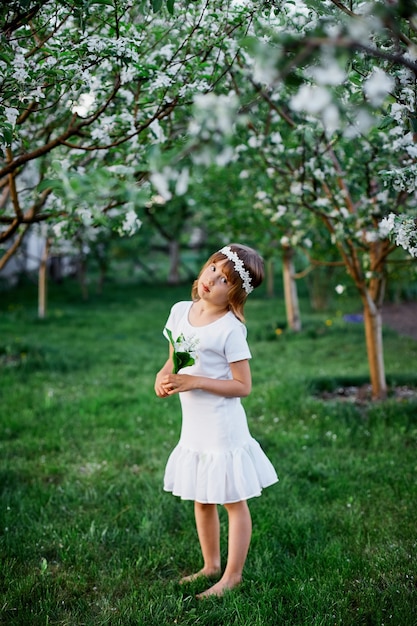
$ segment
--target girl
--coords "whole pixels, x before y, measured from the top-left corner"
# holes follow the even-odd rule
[[[250,434],[241,400],[251,392],[250,353],[246,339],[243,312],[244,304],[249,293],[262,282],[264,274],[263,261],[253,249],[239,244],[230,244],[212,255],[203,267],[192,289],[192,301],[179,302],[173,306],[164,330],[164,335],[171,341],[169,358],[156,376],[155,387],[156,396],[163,398],[179,393],[182,410],[182,428],[179,442],[169,457],[165,472],[164,489],[183,499],[194,501],[195,518],[204,564],[201,570],[180,580],[185,583],[201,576],[211,577],[220,574],[220,531],[217,504],[223,504],[228,512],[229,529],[227,566],[220,580],[197,597],[219,596],[240,583],[252,533],[251,518],[246,499],[261,495],[261,489],[278,481],[275,470],[258,443]],[[173,360],[181,357],[190,364],[173,374]]]

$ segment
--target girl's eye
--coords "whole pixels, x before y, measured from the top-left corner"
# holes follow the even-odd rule
[[[223,284],[227,284],[227,279],[223,277],[222,280]]]
[[[210,267],[211,271],[215,271],[216,269],[217,268],[213,265]]]

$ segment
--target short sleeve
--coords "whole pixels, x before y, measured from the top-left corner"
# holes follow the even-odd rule
[[[187,311],[190,306],[190,302],[186,301],[181,301],[173,305],[171,309],[167,320],[163,330],[163,334],[165,338],[169,340],[167,329],[171,331],[175,337],[179,334],[177,330],[180,323],[186,315]]]
[[[252,357],[247,341],[247,329],[240,321],[238,324],[234,325],[226,339],[225,346],[225,355],[228,363],[231,363],[242,360],[250,359]]]
[[[163,334],[165,338],[169,340],[167,329],[171,330],[173,325],[173,319],[174,317],[173,308],[171,308],[168,318],[163,329]]]

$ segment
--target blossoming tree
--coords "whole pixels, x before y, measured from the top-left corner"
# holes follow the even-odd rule
[[[416,256],[415,219],[417,170],[415,140],[416,122],[414,107],[417,70],[414,53],[416,34],[415,11],[412,4],[329,0],[254,2],[247,0],[207,0],[201,3],[167,2],[171,15],[143,10],[147,3],[132,4],[127,0],[70,0],[64,4],[54,0],[21,3],[17,0],[2,10],[2,42],[0,99],[0,188],[0,241],[14,242],[0,261],[0,269],[18,247],[29,227],[39,222],[56,223],[55,232],[68,233],[79,224],[105,224],[132,233],[140,226],[140,208],[146,206],[155,189],[165,200],[185,192],[189,170],[203,169],[213,161],[222,167],[243,157],[235,136],[236,121],[248,130],[246,159],[261,152],[272,178],[282,179],[278,188],[268,187],[268,195],[280,192],[275,228],[294,245],[312,231],[312,218],[322,221],[358,289],[364,305],[367,344],[374,397],[385,397],[386,387],[382,353],[381,310],[386,260],[392,249],[389,233],[412,255]],[[162,8],[162,0],[153,0],[154,9]]]
[[[387,258],[396,247],[386,235],[394,228],[398,242],[412,256],[416,256],[415,233],[417,167],[414,128],[414,106],[417,65],[413,58],[415,27],[411,12],[393,12],[381,3],[350,3],[350,8],[339,2],[280,4],[280,11],[258,26],[268,37],[268,44],[260,43],[259,30],[256,39],[249,40],[247,51],[239,58],[242,74],[264,103],[253,108],[253,127],[257,135],[257,151],[262,150],[273,182],[280,178],[278,206],[282,207],[281,221],[288,228],[288,213],[293,224],[295,211],[302,229],[306,229],[313,218],[321,221],[328,231],[330,241],[337,249],[347,271],[355,283],[363,303],[366,343],[374,398],[386,397],[386,385],[383,356],[381,308],[384,296]],[[278,132],[280,141],[271,140]]]
[[[274,2],[275,10],[259,14],[249,37],[244,41],[231,71],[230,87],[241,104],[241,117],[249,132],[246,144],[254,149],[245,154],[255,164],[257,155],[262,152],[266,170],[271,175],[271,184],[259,191],[257,200],[264,200],[261,194],[276,198],[275,226],[288,243],[297,244],[308,230],[314,235],[314,220],[319,220],[328,231],[330,243],[337,249],[341,260],[356,286],[363,303],[366,341],[374,398],[384,398],[387,392],[383,356],[381,309],[385,287],[387,260],[396,247],[387,235],[396,228],[396,243],[402,245],[411,257],[416,255],[415,232],[417,166],[414,129],[415,82],[417,67],[413,57],[415,30],[412,11],[401,5],[396,10],[382,2],[371,3],[351,2],[349,6],[330,0],[326,2]],[[214,150],[219,146],[218,134],[221,123],[210,124],[216,135]],[[229,161],[237,160],[236,150],[229,153]],[[211,102],[210,120],[215,108]],[[223,145],[221,155],[228,154]]]
[[[176,2],[173,16],[173,2],[152,1],[155,12],[150,10],[147,2],[132,3],[128,0],[73,0],[63,3],[53,0],[21,2],[17,0],[0,9],[1,50],[0,115],[0,243],[9,242],[0,260],[0,270],[18,248],[30,228],[43,222],[56,225],[54,236],[71,234],[80,223],[87,226],[105,225],[131,235],[141,224],[140,212],[152,194],[152,166],[157,188],[161,165],[155,157],[160,144],[169,147],[173,140],[181,141],[185,111],[196,93],[207,93],[216,87],[233,61],[236,38],[245,34],[256,7],[233,2],[206,1],[202,3]],[[186,175],[179,162],[171,177],[179,188]]]

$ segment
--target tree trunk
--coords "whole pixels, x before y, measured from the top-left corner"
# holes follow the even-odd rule
[[[382,315],[380,309],[368,294],[363,298],[364,308],[364,320],[366,344],[372,391],[372,398],[375,400],[381,400],[386,398],[387,394],[387,389],[384,364],[382,330]]]
[[[324,311],[328,309],[332,294],[329,288],[334,271],[334,268],[323,266],[316,266],[311,273],[308,274],[307,283],[311,306],[314,311]]]
[[[106,271],[107,269],[105,265],[99,264],[99,275],[97,283],[97,293],[98,295],[102,295],[103,291],[103,287],[106,277]]]
[[[295,276],[293,259],[294,253],[293,249],[288,247],[283,247],[283,273],[284,291],[286,311],[288,327],[295,331],[301,331],[301,324],[297,288],[294,276]]]
[[[43,253],[40,262],[38,274],[38,317],[43,320],[46,316],[47,300],[47,266],[49,254],[50,244],[49,238],[46,238]]]
[[[274,293],[274,266],[273,259],[269,258],[266,262],[266,284],[267,296],[271,298],[273,297]]]
[[[82,295],[83,300],[87,301],[89,296],[88,286],[87,281],[87,266],[85,257],[82,251],[77,261],[77,273]]]
[[[180,257],[179,250],[180,249],[179,244],[177,240],[169,240],[169,260],[170,264],[168,278],[168,284],[177,284],[180,282],[179,269],[179,261]]]

